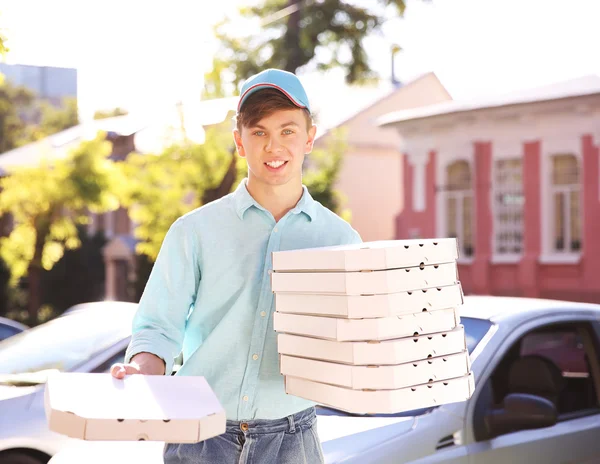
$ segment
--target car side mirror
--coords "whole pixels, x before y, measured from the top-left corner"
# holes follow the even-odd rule
[[[539,396],[527,394],[515,393],[506,396],[503,401],[502,408],[491,410],[485,415],[485,423],[492,437],[498,436],[507,433],[523,430],[548,427],[556,424],[558,415],[556,407],[551,401]]]

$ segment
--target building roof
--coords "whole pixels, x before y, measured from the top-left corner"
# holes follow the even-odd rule
[[[98,120],[75,126],[35,142],[11,150],[0,155],[0,175],[4,175],[12,169],[20,167],[33,167],[38,165],[44,160],[55,160],[64,158],[84,140],[92,138],[100,131],[112,132],[123,135],[130,135],[142,127],[141,121],[136,121],[126,115]]]
[[[585,96],[600,94],[600,75],[589,75],[578,78],[549,85],[483,98],[467,101],[451,101],[419,108],[388,113],[377,120],[377,125],[384,127],[407,121],[431,118],[437,116],[461,113],[490,108],[495,108],[507,106]]]
[[[52,135],[43,139],[0,154],[0,175],[4,175],[13,168],[38,166],[43,160],[54,160],[63,159],[84,140],[94,138],[99,131],[125,136],[135,134],[136,149],[143,153],[157,152],[169,144],[175,143],[177,138],[181,138],[181,114],[186,128],[186,135],[195,142],[200,143],[204,142],[204,127],[223,122],[231,110],[235,111],[238,97],[202,101],[195,105],[173,106],[166,108],[157,108],[156,113],[148,115],[131,114],[86,122]]]

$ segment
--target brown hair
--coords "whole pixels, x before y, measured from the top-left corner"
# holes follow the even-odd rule
[[[255,125],[262,119],[269,116],[275,112],[281,110],[300,109],[281,92],[275,89],[262,89],[251,94],[245,101],[240,111],[236,116],[236,124],[237,128],[241,133],[242,127],[250,127]],[[303,109],[307,125],[307,131],[313,125],[312,118],[308,110]]]

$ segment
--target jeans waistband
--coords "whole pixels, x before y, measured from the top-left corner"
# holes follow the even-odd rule
[[[226,431],[232,433],[255,433],[253,434],[285,432],[294,433],[298,429],[303,429],[312,426],[316,420],[316,415],[315,408],[312,407],[292,415],[278,419],[268,420],[262,419],[243,421],[235,421],[227,420],[226,425]]]

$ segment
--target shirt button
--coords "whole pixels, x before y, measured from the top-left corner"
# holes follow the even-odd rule
[[[258,361],[259,356],[256,354],[255,353],[252,357],[252,359],[256,361],[257,359]]]
[[[249,399],[249,398],[247,395],[243,397],[243,401],[247,402]]]
[[[276,226],[274,229],[274,232],[278,232],[278,228]]]
[[[265,311],[261,311],[260,315],[262,316],[260,317],[265,317],[266,316],[266,312]]]

